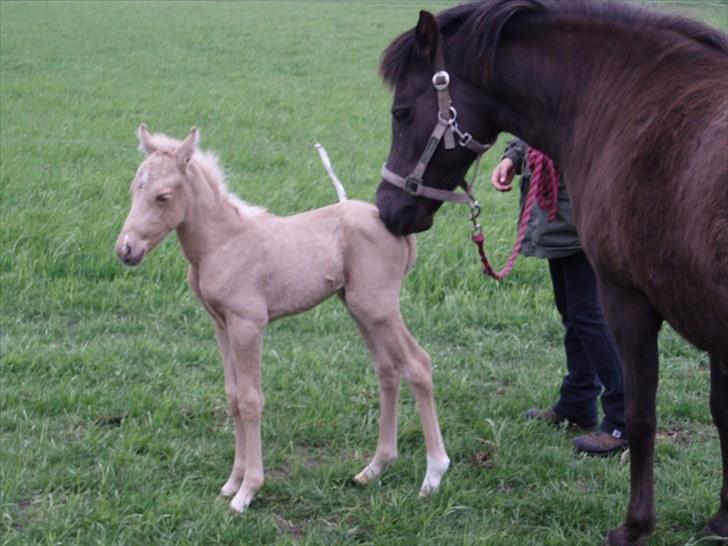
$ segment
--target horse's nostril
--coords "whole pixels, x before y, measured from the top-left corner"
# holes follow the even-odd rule
[[[128,258],[131,254],[132,250],[129,244],[125,243],[123,247],[122,254],[122,255],[124,258]]]

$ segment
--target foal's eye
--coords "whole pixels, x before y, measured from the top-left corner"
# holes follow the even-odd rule
[[[392,116],[396,121],[401,122],[407,121],[411,116],[412,112],[412,108],[405,106],[394,106],[391,112]]]
[[[162,193],[158,195],[157,194],[156,201],[158,202],[162,202],[160,203],[166,202],[168,201],[170,197],[169,193]]]

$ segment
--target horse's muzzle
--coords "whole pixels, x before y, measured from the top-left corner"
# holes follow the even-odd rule
[[[427,207],[422,204],[423,199],[416,198],[384,182],[377,189],[376,202],[380,217],[389,231],[396,235],[406,235],[426,231],[433,225],[434,215]]]

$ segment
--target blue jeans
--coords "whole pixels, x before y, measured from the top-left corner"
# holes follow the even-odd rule
[[[619,352],[604,317],[598,300],[596,276],[582,251],[562,258],[548,259],[557,309],[561,315],[565,331],[564,343],[568,373],[563,380],[558,401],[553,409],[561,416],[580,424],[596,425],[598,420],[597,407],[597,398],[600,398],[604,417],[599,429],[617,437],[626,437],[625,424],[623,373]]]

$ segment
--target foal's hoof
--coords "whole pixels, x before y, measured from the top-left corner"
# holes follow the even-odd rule
[[[450,464],[450,459],[446,456],[440,461],[427,457],[427,469],[425,478],[421,486],[419,494],[420,497],[425,497],[435,493],[439,490],[442,478],[445,473],[448,469]]]
[[[235,495],[239,489],[242,483],[242,479],[230,479],[223,485],[220,491],[220,496],[228,498]]]
[[[436,493],[439,489],[439,484],[435,485],[427,483],[423,483],[420,489],[419,493],[419,497],[422,498],[430,496]]]
[[[230,509],[234,512],[241,514],[248,508],[252,501],[255,493],[253,492],[247,492],[242,489],[233,497],[230,503]]]
[[[355,482],[361,485],[366,485],[370,483],[375,479],[376,479],[381,472],[381,470],[377,471],[376,469],[373,469],[371,465],[368,465],[359,473],[353,478]]]

